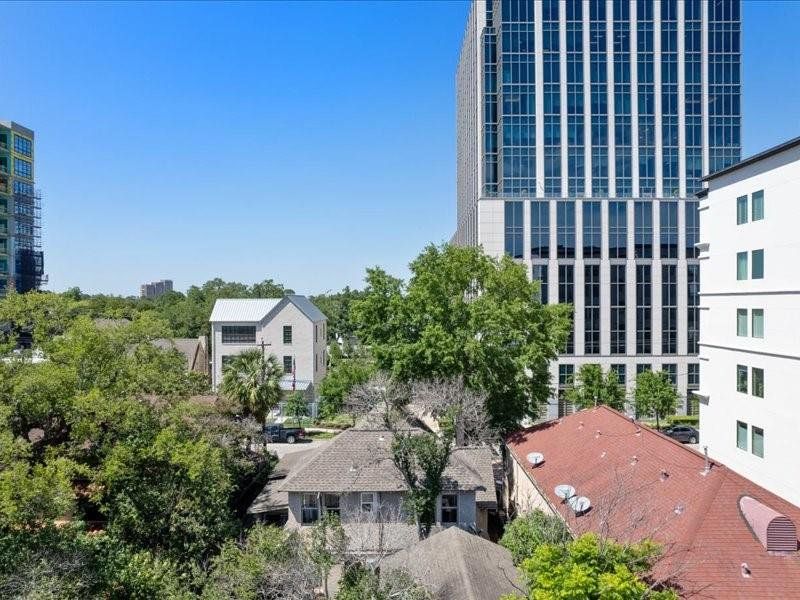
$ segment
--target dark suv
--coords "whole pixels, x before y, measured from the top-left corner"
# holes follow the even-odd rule
[[[672,438],[683,443],[689,443],[694,444],[699,442],[699,431],[694,427],[682,425],[676,425],[665,430],[663,433]]]
[[[302,440],[305,436],[305,430],[302,428],[287,428],[279,424],[265,424],[263,430],[263,434],[267,443],[283,442],[292,444],[299,440]]]

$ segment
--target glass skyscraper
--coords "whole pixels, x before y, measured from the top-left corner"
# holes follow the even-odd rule
[[[738,161],[741,153],[740,0],[478,0],[471,6],[457,72],[457,244],[480,245],[491,255],[508,254],[526,266],[532,278],[542,281],[542,301],[574,304],[573,332],[552,374],[563,388],[582,363],[596,363],[615,371],[629,388],[643,369],[665,370],[685,397],[698,386],[699,268],[695,246],[698,240],[697,193],[701,177]],[[569,407],[553,398],[550,416],[569,411]]]

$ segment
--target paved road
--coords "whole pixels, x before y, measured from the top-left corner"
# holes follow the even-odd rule
[[[281,443],[269,443],[265,445],[267,450],[275,453],[279,458],[291,453],[301,451],[319,448],[328,444],[331,440],[313,440],[305,442],[297,442],[293,444]]]

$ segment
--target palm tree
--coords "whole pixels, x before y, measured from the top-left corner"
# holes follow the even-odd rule
[[[264,356],[261,351],[254,349],[244,352],[232,358],[223,370],[223,377],[220,388],[221,393],[230,399],[239,402],[246,414],[251,414],[263,425],[266,421],[266,415],[281,401],[281,393],[280,382],[283,375],[283,371],[274,355]]]

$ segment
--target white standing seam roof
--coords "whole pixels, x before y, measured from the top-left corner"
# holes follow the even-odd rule
[[[289,302],[296,306],[308,319],[316,323],[328,319],[307,297],[299,295],[288,295],[282,298],[250,299],[218,299],[215,303],[209,321],[214,322],[260,322],[283,301]]]
[[[209,320],[212,322],[259,322],[283,300],[282,298],[270,298],[266,299],[218,299],[215,303]]]

